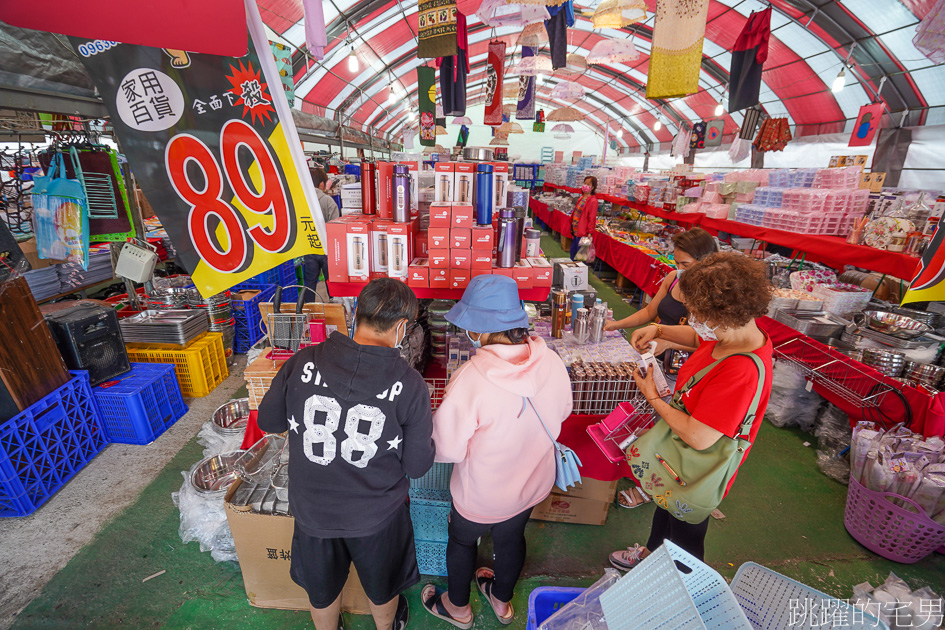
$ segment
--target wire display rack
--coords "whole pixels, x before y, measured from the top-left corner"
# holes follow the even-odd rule
[[[625,450],[642,433],[653,426],[657,416],[656,412],[643,396],[638,396],[630,400],[619,404],[616,409],[601,422],[587,427],[587,433],[604,454],[608,460],[615,463],[625,460]]]
[[[799,337],[778,345],[774,350],[776,357],[789,363],[802,371],[808,381],[829,391],[856,408],[872,408],[881,406],[884,397],[895,389],[892,385],[885,383],[881,377],[871,369],[865,366],[861,368],[854,365],[843,355],[802,337]]]
[[[620,403],[631,400],[640,393],[632,376],[635,365],[631,363],[595,363],[575,362],[571,368],[571,380],[573,400],[573,413],[579,415],[608,415],[617,408]]]
[[[442,402],[445,389],[449,379],[443,378],[428,378],[430,377],[424,379],[428,385],[430,392],[431,405],[432,411],[436,411]]]

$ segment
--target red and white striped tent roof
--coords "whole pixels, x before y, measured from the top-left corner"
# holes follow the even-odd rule
[[[930,62],[912,44],[917,23],[934,7],[934,0],[773,0],[772,32],[761,92],[762,107],[769,116],[788,118],[798,136],[839,132],[850,128],[860,106],[881,99],[895,124],[921,125],[945,123],[945,69]],[[304,20],[301,0],[257,0],[273,40],[292,46],[298,109],[338,120],[382,138],[396,139],[408,121],[407,112],[416,107],[416,68],[433,60],[417,59],[417,3],[404,0],[325,0],[324,7],[329,42],[324,60],[314,62],[304,51]],[[575,4],[577,23],[569,31],[568,52],[586,55],[600,38],[632,38],[641,56],[629,65],[594,65],[581,75],[550,74],[539,87],[538,103],[547,109],[575,104],[551,98],[551,90],[560,80],[580,81],[588,94],[575,106],[587,116],[585,123],[601,131],[609,124],[628,130],[618,142],[629,147],[670,141],[680,124],[715,118],[714,111],[728,82],[730,50],[751,12],[768,6],[757,0],[710,0],[699,92],[684,98],[648,102],[644,95],[654,17],[621,30],[593,28],[587,13],[597,5],[595,0],[588,5]],[[487,44],[494,39],[504,39],[508,45],[507,69],[519,58],[520,50],[514,46],[521,27],[489,28],[473,15],[468,18],[471,72],[468,78],[468,106],[483,102]],[[849,66],[845,90],[835,94],[829,88],[845,61]],[[359,71],[349,72],[347,60],[352,47],[359,59]],[[741,122],[741,113],[723,114],[729,130]],[[392,83],[404,98],[388,105],[388,92]],[[661,110],[664,125],[659,131],[652,130]],[[651,13],[656,0],[646,0]],[[547,44],[538,54],[548,55]]]

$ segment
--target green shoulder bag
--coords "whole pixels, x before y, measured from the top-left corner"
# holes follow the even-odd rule
[[[752,353],[737,353],[729,356],[745,356],[751,358],[758,371],[759,376],[757,389],[737,435],[733,437],[723,435],[716,443],[704,450],[694,449],[677,436],[663,418],[627,449],[627,459],[633,474],[647,494],[651,495],[658,506],[668,511],[677,519],[693,524],[702,523],[721,502],[729,482],[736,472],[747,448],[751,446],[749,438],[766,379],[766,368],[760,358]],[[682,401],[683,395],[728,356],[712,363],[692,376],[675,394],[671,406],[689,414]]]

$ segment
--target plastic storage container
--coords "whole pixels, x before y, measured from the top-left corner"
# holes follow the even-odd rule
[[[151,363],[173,363],[183,397],[202,397],[214,390],[228,375],[221,333],[208,333],[183,350],[170,350],[162,348],[134,347],[127,347],[130,362]]]
[[[247,280],[244,284],[272,284],[285,287],[299,284],[295,271],[295,267],[294,260],[289,260],[269,270]],[[285,303],[297,301],[298,295],[298,288],[289,288],[282,291],[282,301]]]
[[[416,540],[436,542],[446,542],[448,538],[448,519],[451,508],[451,496],[448,490],[436,490],[412,488],[410,492],[410,511],[414,529],[414,535]]]
[[[116,379],[117,384],[103,383],[92,390],[106,434],[111,442],[130,444],[149,444],[184,415],[188,409],[183,401],[181,391],[175,376],[175,365],[169,364],[131,363],[131,373]]]
[[[107,445],[108,440],[92,395],[87,372],[70,372],[73,376],[68,382],[12,418],[0,424],[0,517],[24,516],[33,513]]]
[[[529,594],[528,611],[526,630],[537,630],[542,623],[561,608],[583,593],[585,589],[576,587],[537,587]]]
[[[271,301],[276,289],[276,284],[258,284],[244,283],[231,288],[231,307],[235,325],[234,349],[235,353],[245,353],[265,336],[261,326],[261,315],[259,307],[259,303]],[[257,293],[247,299],[241,299],[241,292],[256,291]]]
[[[434,463],[431,469],[421,478],[410,480],[410,489],[448,490],[450,486],[450,480],[453,468],[453,464],[449,463]]]

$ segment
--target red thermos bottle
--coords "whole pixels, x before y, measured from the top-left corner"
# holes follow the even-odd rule
[[[376,189],[376,165],[372,162],[366,161],[362,161],[361,166],[362,213],[372,215],[377,214]]]

